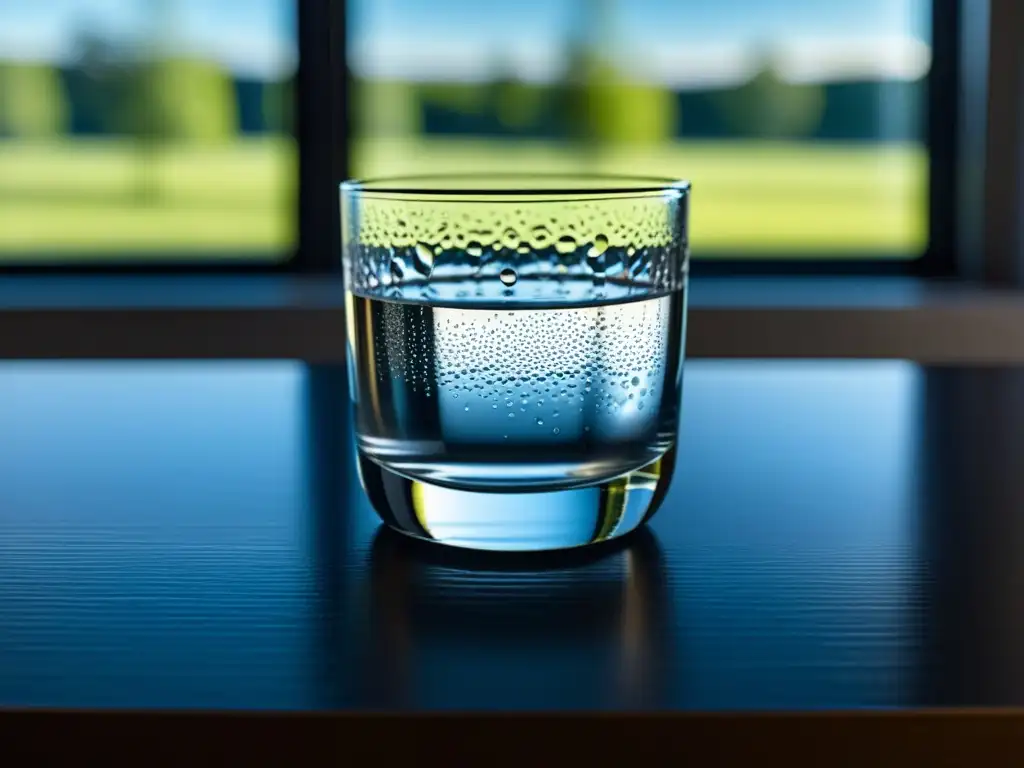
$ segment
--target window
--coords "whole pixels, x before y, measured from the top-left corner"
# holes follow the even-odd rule
[[[0,5],[0,265],[65,263],[245,260],[269,262],[286,260],[296,245],[297,153],[292,134],[292,84],[297,63],[295,4],[292,0],[8,0]]]
[[[687,177],[693,182],[692,239],[695,256],[755,259],[918,260],[929,240],[928,78],[931,67],[931,0],[527,0],[487,3],[476,0],[347,0],[347,57],[350,82],[350,172],[359,176],[489,168],[646,173]]]

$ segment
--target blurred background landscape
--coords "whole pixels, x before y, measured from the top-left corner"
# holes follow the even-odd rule
[[[348,0],[347,15],[351,174],[362,176],[487,169],[600,171],[686,177],[693,182],[692,239],[696,257],[917,257],[926,243],[928,153],[924,141],[926,88],[931,61],[928,0],[525,0],[503,3],[459,0]],[[298,51],[293,0],[6,0],[0,7],[0,259],[71,259],[222,256],[273,259],[285,258],[295,241],[297,166],[290,113]]]

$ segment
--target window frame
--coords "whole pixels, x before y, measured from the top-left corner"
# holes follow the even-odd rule
[[[958,163],[960,135],[958,115],[960,111],[959,86],[962,68],[961,21],[965,0],[931,0],[932,66],[929,72],[925,111],[925,143],[928,153],[928,237],[925,249],[918,258],[872,253],[860,257],[813,255],[790,258],[756,257],[719,252],[692,259],[690,274],[696,277],[736,275],[753,276],[788,276],[817,275],[950,277],[958,275],[957,248],[958,226],[957,217]],[[346,61],[343,47],[340,60]],[[342,7],[347,0],[336,0]]]
[[[193,254],[179,260],[139,254],[141,259],[114,263],[0,263],[0,274],[210,274],[339,273],[340,229],[337,184],[347,176],[349,143],[346,62],[346,0],[296,1],[298,53],[295,95],[295,136],[298,149],[298,180],[296,201],[297,245],[290,255],[278,262],[246,262],[235,256]],[[957,221],[960,164],[960,95],[962,48],[961,29],[965,0],[931,0],[932,66],[928,76],[926,134],[928,153],[928,241],[925,251],[916,259],[872,255],[863,258],[812,256],[789,259],[733,257],[723,252],[707,259],[695,258],[690,269],[693,275],[874,275],[955,276],[962,273],[956,257],[959,229]]]

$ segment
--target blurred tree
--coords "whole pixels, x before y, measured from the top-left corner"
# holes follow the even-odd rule
[[[286,80],[270,82],[264,86],[262,98],[262,107],[265,129],[270,132],[291,134],[294,130],[294,77]]]
[[[237,133],[237,108],[230,76],[218,64],[181,55],[179,9],[177,0],[148,0],[148,7],[152,26],[136,52],[133,65],[123,71],[123,87],[119,89],[119,120],[136,141],[138,152],[136,195],[141,202],[152,203],[159,195],[158,163],[163,146],[170,141],[197,143],[223,142]]]
[[[13,62],[0,62],[0,136],[6,135],[30,138],[52,137],[62,133],[67,129],[69,114],[67,97],[58,70],[50,65]]]
[[[564,104],[568,134],[588,146],[627,143],[658,143],[671,139],[675,134],[678,122],[678,103],[674,93],[665,88],[633,80],[622,73],[614,59],[614,8],[612,0],[583,0],[577,37],[569,42],[569,62],[565,83]]]
[[[177,57],[161,57],[140,63],[130,74],[132,98],[124,107],[131,132],[144,139],[160,141],[183,141],[193,143],[221,142],[231,138],[237,133],[237,110],[231,77],[215,62]]]
[[[518,132],[536,126],[548,106],[547,94],[544,89],[523,81],[517,77],[514,66],[500,61],[496,69],[499,74],[490,84],[490,108],[501,126]]]
[[[825,107],[825,94],[823,86],[815,84],[793,84],[785,82],[770,63],[766,63],[755,77],[740,87],[713,94],[714,102],[727,126],[735,135],[764,138],[799,138],[814,133],[821,123]]]
[[[419,99],[423,102],[447,108],[459,112],[470,114],[481,114],[486,111],[489,105],[489,89],[487,84],[459,82],[435,82],[420,84],[416,89]]]
[[[69,72],[69,80],[72,87],[75,118],[76,123],[85,126],[87,132],[114,134],[125,134],[130,132],[123,113],[122,105],[129,97],[125,87],[128,81],[127,72],[133,64],[124,51],[107,39],[86,29],[81,29],[76,36],[76,66]]]
[[[416,135],[422,131],[422,112],[416,88],[412,83],[396,81],[370,80],[354,78],[350,81],[351,94],[350,99],[354,133],[366,138],[405,137]]]

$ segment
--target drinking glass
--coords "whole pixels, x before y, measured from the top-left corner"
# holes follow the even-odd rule
[[[342,183],[341,192],[349,380],[360,482],[383,522],[406,534],[451,545],[486,550],[543,550],[576,547],[621,536],[649,520],[666,493],[674,464],[684,352],[688,258],[688,182],[654,178],[504,174],[409,177]]]

